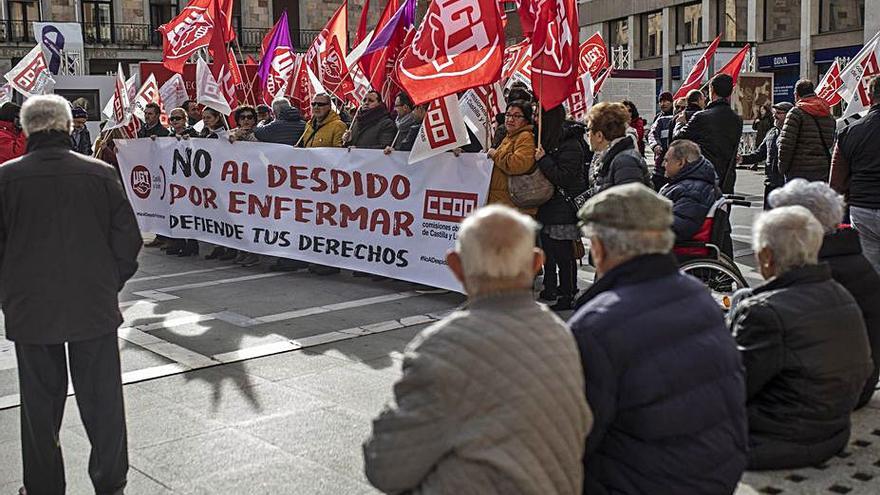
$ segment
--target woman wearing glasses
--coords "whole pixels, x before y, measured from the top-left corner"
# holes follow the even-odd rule
[[[199,137],[199,133],[192,128],[188,126],[188,120],[186,112],[183,108],[174,108],[169,114],[170,131],[179,138],[186,139],[190,137]]]
[[[387,111],[379,93],[375,91],[370,91],[365,96],[363,102],[350,130],[343,135],[343,145],[357,148],[380,149],[391,146],[397,133],[397,127]]]
[[[239,106],[233,113],[233,117],[236,123],[236,128],[230,131],[230,141],[247,141],[256,142],[258,140],[254,134],[257,122],[257,115],[255,107],[244,105],[246,106]]]
[[[521,175],[530,172],[535,165],[535,137],[533,132],[531,104],[523,100],[509,102],[505,115],[505,124],[506,134],[497,148],[490,148],[487,153],[494,163],[490,184],[488,203],[499,203],[516,208],[511,199],[508,187],[508,177],[512,175]],[[537,208],[519,209],[530,215],[535,215]]]

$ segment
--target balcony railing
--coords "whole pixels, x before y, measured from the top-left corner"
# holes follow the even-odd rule
[[[162,38],[155,26],[148,24],[138,24],[118,23],[108,24],[82,23],[84,43],[89,47],[106,46],[136,47],[145,49],[152,48],[162,48]],[[32,23],[18,20],[0,20],[0,43],[36,43]],[[259,51],[262,40],[270,28],[243,28],[238,31],[238,39],[242,49],[247,52]],[[319,32],[314,30],[300,30],[292,34],[293,48],[298,51],[303,51],[309,47]]]

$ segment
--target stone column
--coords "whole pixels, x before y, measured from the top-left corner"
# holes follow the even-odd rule
[[[880,0],[865,0],[865,14],[864,41],[866,42],[872,38],[877,32],[880,32]]]
[[[717,35],[717,14],[718,8],[717,0],[702,0],[702,38],[703,42],[711,42]]]
[[[662,37],[661,41],[663,79],[662,85],[664,91],[672,91],[671,65],[671,56],[675,53],[674,34],[674,26],[675,18],[673,8],[667,7],[662,10]]]
[[[818,29],[814,29],[814,24],[818,23],[818,15],[815,16],[817,22],[814,22],[814,10],[818,14],[818,0],[803,0],[801,4],[800,41],[800,51],[801,55],[800,62],[800,78],[812,78],[813,69],[812,34]]]
[[[762,35],[759,31],[763,31],[761,23],[763,16],[764,4],[763,0],[748,0],[747,7],[747,41],[754,43],[762,39]]]
[[[625,68],[631,69],[634,67],[634,63],[638,50],[637,43],[638,17],[634,15],[630,15],[628,18],[628,39],[629,61],[629,65]]]

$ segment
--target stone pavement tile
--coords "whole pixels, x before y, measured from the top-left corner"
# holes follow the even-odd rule
[[[154,302],[146,301],[122,308],[124,320],[123,326],[132,327],[151,324],[192,314],[207,314],[225,310],[225,300],[210,302],[193,301],[187,297],[165,301]],[[129,297],[120,296],[121,302],[141,300],[141,296],[133,295]]]
[[[194,489],[184,492],[200,495],[238,495],[242,494],[255,495],[355,495],[378,494],[379,492],[369,486],[339,474],[321,465],[302,458],[287,459],[246,466],[217,473],[216,475],[196,480],[194,484],[201,485]]]
[[[160,366],[172,363],[173,361],[141,347],[120,339],[120,351],[121,371],[124,373],[131,371],[139,370],[156,366]]]
[[[18,394],[19,391],[18,386],[18,379],[17,368],[13,368],[7,369],[0,370],[0,396],[4,396]]]
[[[173,328],[154,330],[149,333],[154,336],[206,356],[211,356],[250,347],[287,340],[282,337],[274,335],[268,328],[252,327],[243,327],[219,320],[211,320],[196,323],[174,326]]]
[[[248,433],[275,445],[290,453],[302,457],[368,485],[363,468],[362,444],[371,432],[371,416],[334,406],[329,408],[319,409],[300,414],[275,417],[253,423],[242,429]]]
[[[259,467],[272,462],[291,462],[291,457],[278,448],[234,429],[230,428],[139,449],[130,449],[132,453],[132,465],[149,477],[174,490],[198,485],[195,480],[225,473],[251,466]],[[238,493],[250,493],[246,491]]]
[[[407,344],[421,332],[433,323],[428,323],[430,324],[419,325],[402,329],[389,331],[381,334],[384,337],[388,337],[401,340]]]
[[[218,399],[228,392],[235,392],[269,382],[255,375],[248,374],[245,370],[243,362],[228,365],[201,369],[126,386],[126,390],[132,388],[158,395],[177,404],[194,398],[213,397]]]
[[[321,398],[334,402],[340,406],[371,417],[378,413],[392,396],[392,386],[397,378],[396,373],[371,370],[356,369],[343,367],[281,381],[277,383],[283,386],[312,393]]]
[[[393,332],[389,331],[379,334],[374,334],[312,347],[305,349],[301,352],[317,355],[322,355],[346,360],[353,363],[370,363],[374,369],[385,369],[395,365],[391,354],[403,352],[407,342],[385,335]]]
[[[180,405],[199,415],[204,420],[209,420],[231,426],[244,424],[271,416],[299,413],[331,406],[333,402],[310,391],[298,390],[271,383],[238,390],[229,390],[223,396],[216,399],[213,397],[197,396],[180,401]]]
[[[0,410],[0,444],[19,440],[20,436],[20,408],[10,408],[8,409]]]
[[[75,478],[81,472],[87,474],[87,467],[90,450],[90,446],[87,440],[70,430],[63,427],[59,435],[65,467],[65,475],[68,480]],[[21,450],[20,437],[10,441],[0,443],[0,486],[10,483],[17,483],[21,486],[22,470]]]
[[[338,367],[342,367],[351,363],[346,357],[312,352],[313,348],[292,351],[250,360],[247,361],[248,373],[273,381],[277,381],[323,371]],[[342,344],[342,341],[334,344]]]
[[[126,415],[129,449],[143,448],[199,435],[226,427],[221,423],[207,419],[201,415],[185,407],[168,405],[164,407],[145,410],[134,410]]]

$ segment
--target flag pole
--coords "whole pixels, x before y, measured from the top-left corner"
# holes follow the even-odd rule
[[[242,82],[245,86],[245,96],[246,100],[254,106],[258,105],[257,104],[255,95],[253,91],[253,85],[247,73],[247,66],[243,64],[244,69],[242,77]],[[236,49],[237,49],[240,58],[244,61],[243,53],[238,40],[238,36],[236,36],[234,40]],[[236,60],[232,61],[237,64]],[[247,99],[250,97],[250,100]]]

